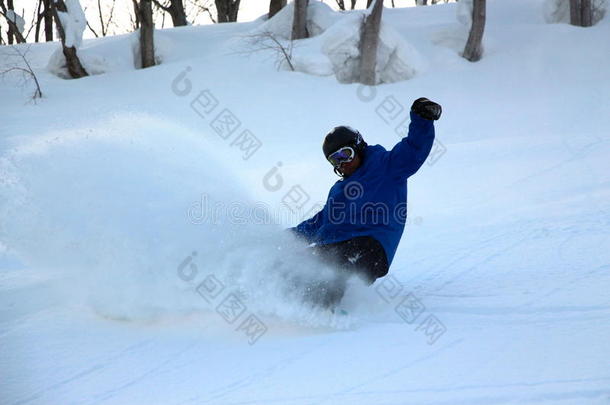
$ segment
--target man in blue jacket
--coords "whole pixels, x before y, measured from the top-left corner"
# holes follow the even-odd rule
[[[291,229],[310,243],[314,243],[313,252],[339,269],[339,275],[335,281],[307,286],[306,299],[326,307],[334,307],[343,297],[347,278],[352,275],[358,275],[370,284],[387,274],[403,232],[406,220],[407,179],[418,171],[430,153],[435,135],[433,121],[440,118],[442,110],[440,105],[425,98],[418,98],[412,105],[410,115],[411,119],[408,134],[388,152],[382,145],[367,145],[358,131],[346,126],[335,127],[326,137],[323,144],[324,155],[341,178],[331,188],[324,208],[314,216]]]

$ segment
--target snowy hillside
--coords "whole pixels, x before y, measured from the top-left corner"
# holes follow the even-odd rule
[[[383,11],[387,38],[413,66],[411,79],[370,88],[337,82],[328,48],[341,35],[341,14],[324,14],[334,33],[307,41],[294,51],[303,71],[276,70],[273,54],[244,52],[247,37],[260,28],[264,21],[164,29],[155,34],[162,65],[142,70],[133,69],[133,35],[83,41],[83,53],[102,74],[76,80],[61,79],[51,58],[59,44],[34,44],[27,51],[45,95],[41,101],[30,102],[31,84],[20,88],[18,76],[6,75],[0,86],[0,404],[610,404],[610,79],[610,18],[586,29],[545,22],[542,0],[489,0],[483,60],[472,64],[459,56],[467,34],[454,4]],[[285,229],[314,214],[337,178],[321,153],[322,139],[330,128],[344,124],[359,129],[368,143],[392,147],[411,102],[422,95],[443,105],[443,116],[436,124],[437,142],[428,161],[409,182],[408,223],[389,275],[368,288],[354,281],[343,302],[348,316],[312,310],[281,289],[282,271],[323,276],[325,271]],[[238,305],[238,314],[225,309],[230,300]]]

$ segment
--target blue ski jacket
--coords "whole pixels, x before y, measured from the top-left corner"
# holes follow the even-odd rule
[[[320,212],[291,229],[310,242],[323,245],[347,240],[360,236],[371,236],[380,242],[384,248],[389,266],[393,259],[405,226],[407,209],[407,179],[418,171],[430,153],[435,135],[433,121],[425,119],[412,112],[407,135],[388,152],[382,145],[369,145],[364,150],[363,161],[359,168],[349,176],[336,182],[331,188],[325,205]]]

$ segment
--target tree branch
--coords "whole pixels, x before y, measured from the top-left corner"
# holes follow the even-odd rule
[[[168,6],[164,6],[157,0],[152,0],[155,5],[166,12],[170,12],[170,7]]]
[[[3,10],[0,10],[0,15],[2,15],[6,20],[18,43],[25,43],[26,41],[22,34],[18,29],[17,25],[8,17],[6,13],[6,9],[4,6],[3,2],[0,0],[0,6],[1,4]]]
[[[18,71],[24,73],[24,75],[32,79],[36,85],[36,89],[34,94],[32,98],[34,99],[42,97],[42,92],[37,77],[34,72],[26,57],[29,47],[24,51],[26,52],[21,52],[16,46],[9,47],[18,55],[25,65],[27,67],[25,68],[18,65],[12,66],[7,69],[0,71],[0,75],[4,75],[13,71]]]
[[[252,49],[237,53],[246,54],[250,54],[256,52],[269,50],[275,52],[276,56],[276,65],[279,70],[282,60],[285,60],[291,71],[295,71],[295,68],[292,62],[292,53],[294,42],[290,40],[290,45],[287,47],[282,44],[273,33],[266,31],[244,36],[248,43],[252,48]],[[269,39],[271,43],[267,42]]]
[[[88,21],[86,21],[86,24],[87,26],[90,30],[95,36],[97,38],[100,36],[97,33],[92,27]]]

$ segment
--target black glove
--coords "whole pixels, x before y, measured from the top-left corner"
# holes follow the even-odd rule
[[[410,110],[417,114],[421,117],[425,119],[432,120],[437,120],[441,117],[442,109],[440,105],[427,99],[422,97],[415,100]]]

